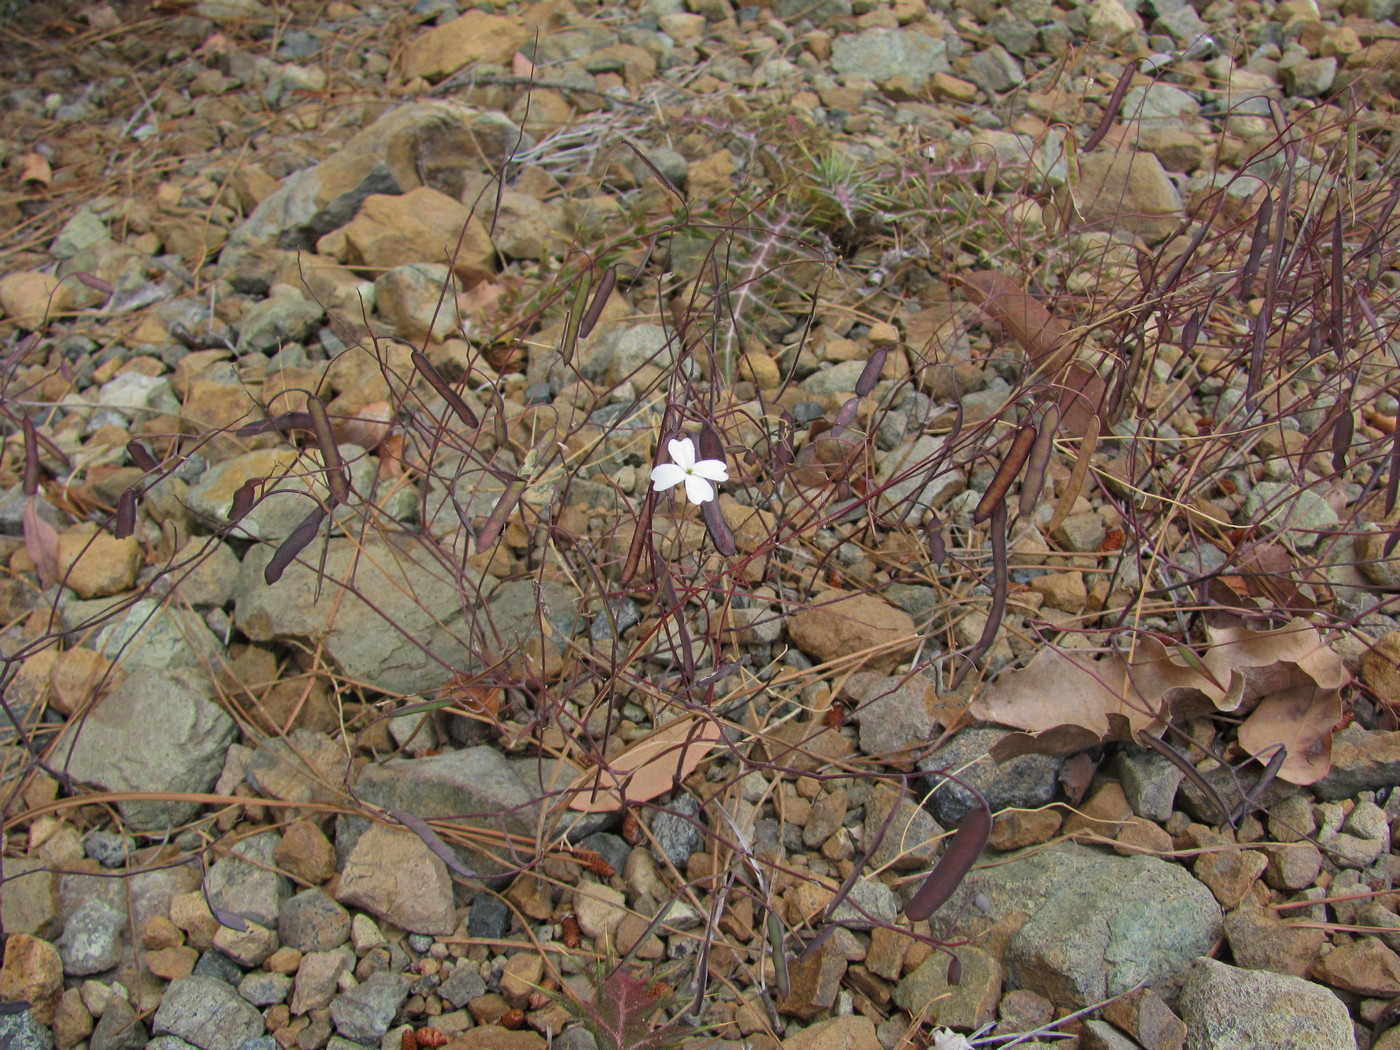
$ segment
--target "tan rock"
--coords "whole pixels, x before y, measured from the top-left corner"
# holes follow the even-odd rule
[[[439,342],[460,331],[461,323],[449,282],[450,272],[446,264],[421,262],[397,266],[380,275],[375,281],[377,312],[392,325],[400,338],[420,345],[426,340]],[[447,295],[442,294],[445,286],[450,287]]]
[[[1141,817],[1132,816],[1122,825],[1115,840],[1125,848],[1114,847],[1122,856],[1140,852],[1148,852],[1164,854],[1174,849],[1173,839],[1163,828],[1151,821]]]
[[[807,606],[795,612],[788,622],[789,639],[817,662],[825,662],[868,650],[874,650],[860,662],[867,669],[889,671],[913,653],[918,643],[914,621],[908,614],[873,595],[832,589],[821,593]]]
[[[61,997],[53,1023],[54,1043],[62,1050],[70,1050],[88,1037],[93,1032],[94,1024],[93,1018],[84,1005],[80,991],[74,987],[65,991]]]
[[[18,323],[21,328],[32,330],[39,328],[49,319],[69,308],[70,298],[66,282],[61,284],[58,278],[51,274],[23,270],[0,279],[0,307],[6,316]]]
[[[375,272],[410,263],[446,261],[455,251],[454,272],[471,282],[496,271],[495,251],[484,224],[459,202],[435,189],[421,187],[399,196],[376,194],[368,197],[351,223],[321,241],[319,249],[358,269]],[[456,249],[458,237],[465,226],[460,251]]]
[[[574,889],[574,911],[583,934],[601,945],[612,938],[626,913],[624,893],[610,886],[592,881],[582,881]]]
[[[1226,916],[1223,929],[1237,965],[1247,969],[1264,970],[1299,977],[1306,975],[1313,960],[1326,941],[1325,930],[1294,926],[1279,920],[1274,913],[1255,907],[1240,907]]]
[[[59,566],[65,574],[64,583],[83,599],[119,594],[133,587],[143,560],[140,542],[134,536],[118,539],[92,525],[78,525],[59,535]]]
[[[1316,980],[1344,991],[1366,996],[1388,998],[1400,995],[1400,956],[1374,937],[1363,936],[1353,943],[1339,946],[1329,953],[1319,958],[1312,966],[1311,973]]]
[[[1059,832],[1064,815],[1055,809],[1033,810],[1014,809],[999,814],[995,817],[988,845],[993,849],[1003,851],[1018,849],[1048,841]]]
[[[94,650],[82,647],[76,647],[57,654],[50,677],[49,702],[56,711],[67,716],[85,707],[97,697],[114,687],[126,677],[123,671],[112,668],[112,661]]]
[[[245,921],[245,929],[239,930],[221,925],[213,939],[214,948],[246,969],[257,967],[279,947],[278,932],[254,922]]]
[[[1388,704],[1400,704],[1400,632],[1389,632],[1377,640],[1370,649],[1361,654],[1361,676],[1364,683],[1373,690],[1382,701]]]
[[[1193,874],[1209,888],[1223,908],[1228,911],[1239,906],[1252,886],[1263,873],[1268,863],[1268,858],[1261,851],[1240,849],[1233,846],[1223,846],[1218,851],[1205,853],[1198,857],[1193,867]]]
[[[882,1045],[877,1037],[875,1026],[868,1017],[857,1015],[845,1015],[818,1022],[789,1035],[782,1042],[783,1050],[881,1050]]]
[[[1112,1001],[1104,1010],[1104,1018],[1122,1029],[1149,1050],[1181,1050],[1187,1033],[1186,1026],[1158,995],[1151,988],[1141,988],[1129,992]]]
[[[439,80],[471,62],[509,63],[513,55],[529,39],[529,31],[517,19],[488,14],[479,10],[471,10],[444,25],[427,30],[409,42],[405,48],[401,62],[401,74],[404,80],[421,77],[431,82]]]
[[[537,952],[527,951],[517,953],[509,957],[503,970],[500,982],[501,992],[514,1007],[524,1007],[531,995],[537,991],[544,973],[544,960]]]
[[[274,861],[296,879],[310,885],[317,885],[330,879],[335,873],[335,848],[314,821],[302,817],[289,825],[274,850]]]
[[[3,961],[0,965],[0,1000],[29,1002],[35,1020],[42,1024],[50,1024],[54,1019],[63,989],[63,964],[57,948],[46,941],[23,933],[10,933],[5,942]]]
[[[426,934],[448,934],[455,928],[452,881],[445,864],[413,832],[372,824],[361,836],[351,851],[343,869],[336,899],[344,905],[362,908],[405,930]]]
[[[165,980],[175,980],[190,976],[200,954],[192,948],[181,945],[149,951],[145,954],[146,964],[152,974]]]
[[[461,1033],[448,1042],[441,1050],[544,1050],[546,1043],[544,1037],[533,1031],[523,1030],[510,1030],[494,1024],[484,1024]]]
[[[202,892],[194,891],[172,897],[170,907],[170,919],[177,927],[185,932],[189,945],[201,951],[212,948],[215,934],[221,927],[210,910]]]
[[[1179,225],[1183,207],[1181,199],[1155,155],[1129,150],[1117,150],[1107,153],[1094,153],[1080,156],[1080,181],[1075,191],[1076,201],[1089,228],[1123,231],[1137,234],[1150,244],[1165,240]],[[1118,0],[1098,0],[1114,3]]]
[[[0,919],[6,933],[36,935],[48,931],[56,919],[58,902],[56,876],[44,860],[37,858],[7,858],[4,862],[4,891],[0,898]]]
[[[141,928],[141,946],[151,952],[182,945],[185,939],[183,932],[167,917],[162,915],[151,915]]]
[[[1106,838],[1113,838],[1122,826],[1132,815],[1132,809],[1126,798],[1122,786],[1116,782],[1108,782],[1096,791],[1065,820],[1063,830],[1068,834],[1086,830]]]
[[[780,1012],[806,1020],[814,1019],[829,1010],[834,1004],[847,968],[847,962],[834,936],[822,942],[815,950],[804,954],[789,964],[790,993],[777,1004]]]
[[[958,1028],[977,1028],[994,1017],[1002,983],[1001,967],[994,955],[966,944],[953,950],[963,967],[959,985],[952,985],[947,981],[948,959],[941,953],[927,960],[903,979],[895,989],[894,1001],[912,1014],[928,1009],[928,1018],[942,1025]]]

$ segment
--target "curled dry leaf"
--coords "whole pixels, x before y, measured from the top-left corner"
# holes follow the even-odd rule
[[[1030,751],[1068,753],[1082,748],[1087,740],[1128,739],[1136,731],[1158,732],[1168,717],[1189,718],[1210,709],[1248,715],[1239,728],[1238,741],[1251,755],[1266,757],[1282,744],[1288,751],[1278,777],[1294,784],[1310,784],[1324,776],[1329,766],[1332,729],[1342,717],[1341,689],[1351,681],[1340,657],[1306,620],[1297,619],[1281,628],[1260,632],[1240,626],[1207,629],[1207,650],[1200,658],[1144,636],[1130,656],[1044,649],[1023,669],[1004,676],[985,690],[969,709],[975,717],[1035,733],[1035,741],[1023,740],[999,759]]]
[[[34,151],[24,153],[21,163],[21,182],[26,183],[33,183],[48,187],[52,180],[52,172],[50,164],[45,157]]]
[[[696,769],[700,763],[723,739],[719,723],[694,715],[687,715],[668,724],[635,742],[620,755],[598,768],[586,770],[571,784],[569,808],[576,811],[599,812],[621,809],[624,805],[645,802],[666,792]]]

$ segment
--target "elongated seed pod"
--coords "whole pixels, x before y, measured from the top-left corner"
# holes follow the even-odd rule
[[[879,379],[889,353],[889,347],[887,343],[878,347],[873,351],[855,385],[854,390],[857,397],[863,397],[872,392]]]
[[[1346,459],[1352,443],[1355,422],[1353,412],[1348,408],[1342,412],[1335,425],[1332,432],[1332,466],[1335,471],[1340,472],[1344,470],[1346,465]]]
[[[578,329],[579,338],[587,338],[595,327],[617,283],[617,268],[611,265],[606,271],[590,304],[583,316]]]
[[[247,479],[235,492],[228,515],[230,523],[235,523],[242,519],[252,508],[254,504],[258,487],[262,484],[265,479],[258,477]]]
[[[40,452],[37,431],[31,419],[27,416],[22,419],[24,439],[25,462],[22,483],[23,494],[33,497],[37,493],[40,477]]]
[[[969,812],[949,842],[942,856],[923,884],[904,908],[904,915],[912,921],[920,921],[928,918],[951,897],[971,869],[989,840],[992,821],[990,810],[984,803]]]
[[[1090,421],[1090,425],[1083,437],[1075,463],[1050,521],[1046,528],[1047,533],[1053,532],[1068,515],[1085,484],[1097,444],[1099,425],[1097,416]]]
[[[451,409],[468,428],[475,429],[481,425],[476,415],[421,351],[414,350],[410,356],[415,367],[438,395],[442,397]]]
[[[1137,73],[1136,63],[1128,62],[1125,67],[1105,107],[1104,113],[1099,123],[1080,149],[1084,152],[1091,151],[1101,143],[1113,126],[1126,94]]]
[[[1026,471],[1022,483],[1019,505],[1019,513],[1023,518],[1033,514],[1042,492],[1060,418],[1060,408],[1056,405],[1051,405],[1042,417],[1041,428],[1026,464]]]
[[[727,557],[735,554],[737,550],[736,541],[722,514],[717,500],[709,500],[702,504],[701,512],[708,533],[718,553]]]
[[[947,984],[952,987],[956,987],[960,985],[963,969],[963,965],[960,957],[951,954],[947,972]]]
[[[1029,456],[1037,438],[1038,431],[1034,424],[1026,423],[1017,433],[1005,458],[994,475],[973,516],[973,524],[979,524],[987,519],[996,505],[1003,502],[1016,476]]]
[[[1269,240],[1270,224],[1274,208],[1273,197],[1269,194],[1262,203],[1256,217],[1256,227],[1252,238],[1251,247],[1240,277],[1240,298],[1248,298],[1252,290],[1252,285],[1260,266],[1263,253]]]
[[[276,583],[300,552],[308,546],[316,536],[327,514],[326,509],[318,505],[296,528],[276,551],[264,570],[265,582],[269,585]]]
[[[117,539],[124,539],[133,535],[135,530],[137,509],[135,489],[128,487],[119,495],[116,515],[113,527],[113,536]]]
[[[338,447],[324,403],[315,395],[308,397],[307,406],[312,424],[312,430],[324,464],[327,484],[332,500],[338,503],[346,503],[350,498],[349,476]]]
[[[159,469],[159,462],[145,444],[136,440],[132,440],[126,446],[127,452],[135,465],[143,471],[150,472]]]

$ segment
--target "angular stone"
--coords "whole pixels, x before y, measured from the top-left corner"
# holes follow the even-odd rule
[[[63,583],[84,599],[115,595],[130,589],[135,584],[137,573],[143,562],[141,544],[134,536],[118,539],[94,526],[80,525],[59,534],[58,561]]]
[[[1292,977],[1242,969],[1201,957],[1187,968],[1179,1004],[1181,1017],[1191,1035],[1191,1050],[1238,1050],[1245,1047],[1307,1047],[1311,1050],[1357,1050],[1348,1010],[1335,995],[1318,984]]]
[[[64,968],[58,949],[46,941],[21,933],[12,933],[5,940],[3,961],[0,965],[0,1000],[28,1002],[35,1021],[47,1025],[53,1021],[63,990]]]
[[[1312,976],[1323,983],[1347,992],[1370,997],[1390,998],[1400,995],[1400,957],[1375,937],[1363,936],[1352,943],[1338,946],[1316,960],[1311,969]]]
[[[844,1015],[817,1022],[787,1035],[782,1042],[782,1050],[882,1050],[882,1044],[877,1036],[875,1026],[868,1017],[857,1015]]]
[[[1293,925],[1280,920],[1277,914],[1255,907],[1243,906],[1225,916],[1223,930],[1237,964],[1250,970],[1264,970],[1303,978],[1326,941],[1326,934],[1324,930]]]
[[[279,911],[291,894],[290,881],[275,870],[274,853],[280,837],[274,830],[255,833],[240,840],[214,862],[205,878],[205,889],[210,905],[271,930],[277,929]]]
[[[377,1044],[383,1037],[408,991],[409,978],[404,975],[380,970],[371,975],[367,980],[336,998],[331,1005],[331,1017],[339,1034],[357,1043]]]
[[[476,665],[456,583],[447,582],[422,548],[407,541],[330,539],[323,578],[316,564],[290,566],[275,587],[268,587],[262,576],[275,548],[258,545],[245,556],[235,602],[235,624],[252,640],[317,639],[349,676],[388,693],[413,694],[445,681],[449,674],[439,662],[465,670]],[[337,601],[317,600],[318,590],[335,591],[337,582],[352,580],[358,591],[376,599],[373,607],[347,591],[337,595]],[[467,591],[483,586],[469,569]]]
[[[50,318],[68,309],[71,295],[67,290],[67,282],[62,283],[52,274],[28,271],[12,273],[0,279],[0,310],[23,329],[36,331]]]
[[[1180,224],[1183,204],[1179,195],[1155,156],[1130,150],[1104,152],[1079,156],[1080,180],[1075,190],[1076,200],[1087,225],[1091,228],[1126,231],[1137,234],[1150,244],[1165,240]],[[1095,0],[1100,4],[1118,0]]]
[[[1134,1038],[1147,1050],[1182,1050],[1187,1033],[1184,1023],[1157,994],[1148,988],[1127,993],[1104,1008],[1104,1017]]]
[[[893,994],[894,1001],[911,1014],[924,1016],[940,1025],[960,1029],[978,1028],[994,1019],[1002,988],[1002,970],[996,958],[972,945],[951,949],[963,965],[960,982],[954,986],[947,981],[949,959],[942,953],[936,953],[900,981]]]
[[[529,38],[530,32],[518,19],[489,14],[479,10],[470,10],[457,18],[420,34],[406,44],[401,61],[401,73],[405,80],[421,77],[432,82],[447,76],[468,63],[483,62],[508,65],[513,55]]]
[[[914,622],[908,614],[873,595],[829,589],[792,615],[788,623],[788,635],[792,642],[820,663],[870,649],[876,650],[863,660],[871,670],[888,671],[901,661],[912,655],[918,643]]]
[[[806,1020],[812,1020],[829,1010],[834,1004],[847,968],[847,961],[836,943],[836,938],[828,938],[814,949],[789,963],[790,994],[777,1003],[778,1011]]]
[[[851,676],[841,694],[849,705],[850,718],[860,726],[860,747],[865,754],[882,759],[898,759],[901,752],[929,744],[936,726],[930,714],[927,697],[931,694],[936,698],[936,684],[920,676],[907,680],[862,672]]]
[[[370,826],[355,843],[345,863],[336,897],[343,904],[363,908],[401,928],[424,934],[447,934],[455,928],[452,881],[445,864],[411,831],[376,824]]]
[[[105,790],[187,793],[209,792],[218,776],[225,752],[236,736],[236,725],[226,712],[212,701],[212,686],[201,673],[178,669],[130,675],[83,719],[81,733],[68,733],[60,740],[54,761],[81,781],[101,785]],[[182,824],[200,809],[199,802],[118,802],[124,817],[137,829],[156,829]]]
[[[458,201],[430,187],[420,187],[398,196],[377,194],[367,197],[352,222],[319,242],[318,252],[329,254],[353,268],[379,271],[411,263],[434,263],[450,259],[454,273],[471,284],[496,271],[495,251],[483,221]],[[458,238],[465,227],[466,233],[457,249]]]
[[[457,286],[455,282],[449,283],[451,272],[445,263],[418,262],[393,267],[377,277],[375,281],[376,309],[383,318],[391,324],[399,337],[411,343],[422,344],[426,341],[440,342],[461,330],[462,319],[458,315],[454,291]]]
[[[212,977],[192,976],[171,983],[165,992],[153,1021],[152,1030],[157,1035],[167,1034],[176,1036],[203,1050],[239,1050],[245,1041],[262,1035],[264,1028],[263,1020],[257,1009],[240,997],[231,985]]]
[[[89,976],[116,966],[122,954],[122,933],[127,924],[127,916],[99,899],[87,899],[69,917],[57,946],[63,959],[65,973],[72,976]]]

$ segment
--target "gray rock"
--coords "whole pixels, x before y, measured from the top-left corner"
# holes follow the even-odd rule
[[[235,844],[228,855],[219,858],[210,868],[205,880],[205,891],[211,905],[269,929],[277,929],[279,913],[291,894],[290,881],[277,872],[274,852],[281,837],[276,831],[265,831],[243,838]]]
[[[1332,764],[1328,774],[1311,788],[1320,800],[1335,800],[1353,797],[1360,792],[1400,783],[1400,732],[1371,731],[1354,724],[1340,731],[1333,739]]]
[[[1114,768],[1129,804],[1138,816],[1160,822],[1165,821],[1171,814],[1178,787],[1184,775],[1181,770],[1165,758],[1155,753],[1132,747],[1124,747],[1118,752]]]
[[[1084,1006],[1144,983],[1169,994],[1187,962],[1210,949],[1222,932],[1221,910],[1208,889],[1179,865],[1148,856],[1119,857],[1076,844],[1064,844],[973,871],[931,921],[933,935],[947,939],[985,929],[1014,912],[1026,912],[1030,917],[1011,939],[1006,955],[1008,986],[1027,988],[1063,1006]]]
[[[871,867],[879,869],[889,868],[900,871],[926,869],[936,860],[939,848],[938,841],[944,830],[910,792],[901,793],[889,785],[879,784],[872,790],[865,803],[864,843],[867,848],[874,848],[870,861]]]
[[[510,762],[493,746],[484,745],[422,758],[396,761],[365,767],[356,785],[360,797],[370,804],[407,812],[425,819],[450,817],[461,824],[528,836],[533,834],[537,818],[536,793],[520,780]],[[361,818],[343,818],[337,829],[337,850],[343,858],[368,823]],[[458,847],[458,854],[470,869],[493,873],[501,870],[499,863],[467,847]]]
[[[1024,73],[1020,61],[999,45],[993,45],[966,58],[962,74],[991,96],[1021,85],[1024,81]]]
[[[945,826],[956,825],[976,803],[974,796],[959,784],[938,774],[946,770],[985,796],[994,811],[1007,806],[1032,807],[1046,804],[1053,800],[1058,788],[1057,778],[1061,760],[1045,755],[1023,755],[999,765],[990,758],[989,749],[1010,732],[1005,730],[987,728],[967,730],[957,735],[949,744],[919,763],[934,790],[927,804],[936,819]]]
[[[285,1001],[292,989],[293,978],[286,974],[258,970],[246,974],[238,985],[238,992],[244,999],[256,1006],[264,1007]]]
[[[485,981],[466,960],[459,960],[455,965],[450,975],[437,990],[437,994],[454,1008],[462,1008],[468,1001],[485,993],[486,989]],[[474,911],[476,904],[487,898],[479,897],[472,907]]]
[[[577,592],[555,580],[536,581],[520,580],[502,584],[496,589],[489,602],[489,618],[504,654],[518,654],[533,662],[538,662],[544,648],[543,659],[547,666],[551,661],[550,649],[560,660],[568,648],[569,640],[584,627],[583,619],[578,610]],[[542,638],[539,617],[546,616],[553,630]]]
[[[127,916],[99,899],[87,899],[81,903],[69,918],[57,943],[65,973],[71,976],[88,976],[115,967],[120,962],[122,947],[122,934],[127,924]]]
[[[136,674],[129,673],[82,721],[80,733],[74,725],[60,738],[53,761],[80,781],[95,784],[112,791],[207,792],[219,776],[225,751],[236,740],[236,726],[227,713],[212,701],[212,685],[202,673],[181,669]],[[118,802],[119,809],[133,827],[143,830],[168,828],[188,821],[201,807],[197,802]]]
[[[329,653],[349,676],[388,693],[410,694],[438,685],[450,675],[443,665],[463,669],[476,665],[458,589],[420,547],[410,542],[373,538],[363,542],[333,538],[328,545],[323,578],[314,564],[290,566],[276,586],[267,586],[262,574],[275,548],[256,546],[244,558],[235,599],[235,625],[253,640],[322,639]],[[337,581],[349,582],[353,574],[353,585],[374,603],[373,607],[350,592],[337,593]],[[478,576],[466,569],[466,592],[476,591]],[[317,602],[318,590],[326,593]]]
[[[866,362],[861,360],[851,360],[840,362],[818,371],[802,381],[801,388],[803,392],[815,398],[822,397],[854,396],[855,386],[866,366]]]
[[[304,956],[297,971],[291,1009],[298,1016],[310,1010],[324,1008],[330,1005],[335,993],[340,975],[351,970],[355,963],[354,954],[347,947],[324,952],[311,952]]]
[[[264,1031],[263,1020],[257,1009],[240,997],[233,987],[221,981],[205,977],[193,976],[173,981],[167,988],[154,1018],[153,1032],[158,1035],[167,1034],[174,1035],[203,1050],[237,1050],[245,1040],[261,1036]]]
[[[82,250],[102,241],[110,240],[110,234],[105,223],[91,210],[83,208],[71,217],[50,246],[50,254],[57,259],[70,259]]]
[[[132,1006],[120,995],[109,996],[107,1004],[90,1037],[90,1050],[139,1050],[147,1045],[147,1031],[145,1023],[139,1020]]]
[[[407,263],[391,268],[378,276],[375,281],[375,299],[377,312],[391,324],[399,337],[411,343],[420,344],[426,340],[439,342],[459,331],[458,313],[449,297],[439,305],[442,289],[450,280],[450,269],[445,263]]]
[[[303,343],[312,335],[325,316],[320,305],[293,291],[288,287],[286,291],[256,304],[247,309],[238,321],[239,335],[237,346],[240,352],[271,352],[290,342]],[[273,292],[281,292],[284,286],[277,286]]]
[[[1316,983],[1288,975],[1242,969],[1199,957],[1187,969],[1178,1005],[1179,1014],[1188,1027],[1189,1050],[1277,1050],[1284,1047],[1307,1047],[1311,1050],[1356,1050],[1357,1045],[1347,1008],[1330,990]]]
[[[160,672],[189,669],[204,675],[204,668],[223,660],[222,647],[198,613],[172,604],[165,605],[152,599],[140,599],[132,604],[124,614],[100,627],[87,645],[114,660],[119,658],[126,672]],[[108,599],[68,602],[63,609],[65,626],[72,629],[97,613],[106,611],[112,604]]]
[[[0,1046],[10,1050],[52,1050],[52,1036],[46,1027],[35,1020],[31,1009],[24,1009],[17,1013],[0,1015]]]
[[[883,514],[907,515],[906,520],[917,524],[928,509],[937,508],[966,488],[966,477],[945,460],[946,444],[942,437],[921,435],[889,452],[876,452],[877,482],[880,486],[878,504]]]
[[[915,90],[923,89],[932,73],[950,73],[946,42],[918,31],[876,27],[859,33],[838,35],[832,45],[831,67],[839,76],[871,79],[879,84],[897,75],[907,76]]]
[[[1301,549],[1310,550],[1340,523],[1340,518],[1322,494],[1312,489],[1300,489],[1291,482],[1260,481],[1255,484],[1246,498],[1245,509],[1252,519],[1266,524],[1271,528],[1286,527],[1292,544]]]
[[[1164,123],[1198,115],[1201,109],[1199,101],[1185,91],[1167,84],[1156,83],[1132,88],[1125,94],[1121,109],[1123,120],[1144,123]]]
[[[217,950],[210,950],[201,954],[193,970],[193,975],[218,981],[235,988],[243,978],[243,971],[230,957]]]
[[[408,990],[410,980],[401,974],[378,971],[367,980],[339,996],[330,1004],[331,1018],[339,1035],[356,1042],[375,1044],[384,1036]]]
[[[278,918],[278,933],[282,944],[302,952],[327,951],[348,941],[351,933],[351,916],[345,908],[318,888],[311,888],[298,893],[283,905]]]
[[[668,861],[681,871],[685,870],[687,859],[700,848],[702,833],[699,802],[690,794],[680,794],[655,816],[650,824],[654,840],[653,853],[659,861]]]
[[[926,692],[937,687],[929,680],[918,675],[908,680],[862,672],[851,676],[842,693],[850,705],[850,717],[859,727],[859,745],[862,752],[873,757],[893,756],[930,743],[937,726],[929,715]]]
[[[487,155],[487,163],[498,163],[519,138],[508,137],[485,120],[489,115],[457,103],[430,101],[410,103],[393,109],[345,143],[327,160],[292,174],[232,232],[220,258],[220,270],[231,269],[246,251],[266,244],[288,249],[314,250],[319,237],[350,222],[370,194],[402,194],[423,184],[460,200],[466,185],[461,157]]]
[[[1010,10],[1003,9],[995,12],[987,24],[987,29],[1000,46],[1012,54],[1022,56],[1028,55],[1037,48],[1039,31],[1036,25],[1028,19]]]
[[[468,932],[471,937],[492,940],[504,939],[510,929],[512,913],[508,905],[498,896],[478,896],[472,902],[468,922]],[[621,865],[614,865],[615,870],[621,871]]]

